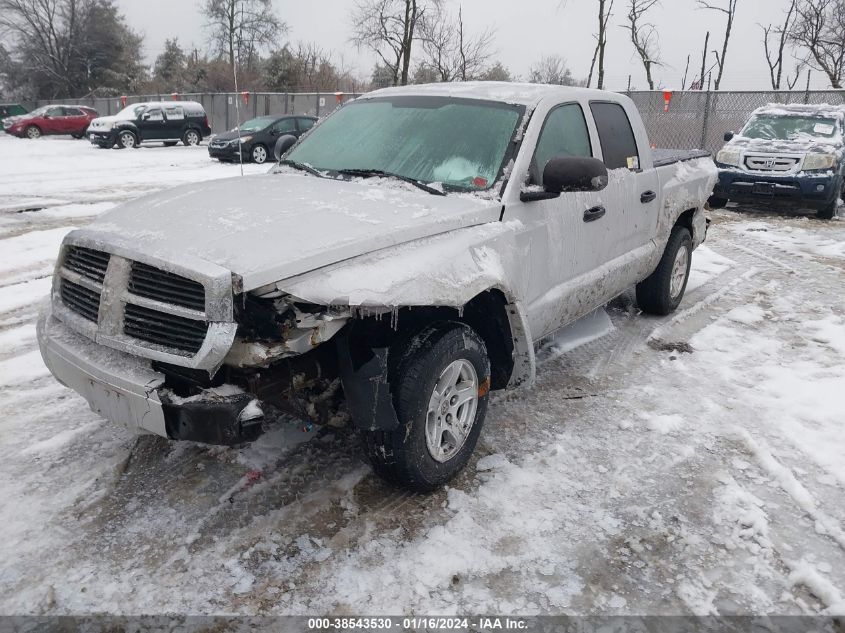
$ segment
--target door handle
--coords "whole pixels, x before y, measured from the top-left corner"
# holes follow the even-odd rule
[[[606,214],[606,210],[604,206],[597,206],[592,208],[585,211],[583,218],[583,222],[592,222],[597,220],[601,218]]]
[[[652,202],[657,199],[657,194],[653,191],[649,190],[641,194],[641,204],[647,204]]]

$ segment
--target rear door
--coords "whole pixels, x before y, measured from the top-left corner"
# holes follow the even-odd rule
[[[659,186],[657,174],[651,165],[650,156],[642,156],[631,120],[623,105],[617,102],[607,102],[593,101],[590,105],[600,142],[604,162],[609,171],[613,170],[607,196],[613,212],[608,218],[608,254],[613,258],[626,255],[646,245],[652,239],[659,203]]]
[[[82,109],[73,107],[67,107],[65,110],[65,124],[67,133],[74,134],[80,134],[84,132],[87,126],[88,119]]]
[[[295,117],[288,117],[279,120],[270,127],[270,134],[276,139],[284,135],[289,135],[299,136]]]
[[[167,105],[164,109],[164,114],[166,121],[164,135],[160,138],[167,139],[177,139],[181,138],[184,131],[186,120],[186,115],[183,107],[179,105]]]

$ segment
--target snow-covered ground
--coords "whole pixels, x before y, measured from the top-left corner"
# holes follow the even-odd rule
[[[449,489],[427,497],[397,491],[372,476],[350,431],[305,430],[295,423],[282,424],[249,447],[228,449],[134,437],[91,414],[83,400],[51,379],[39,358],[33,329],[38,304],[48,291],[51,265],[63,234],[124,199],[176,183],[235,175],[238,168],[211,163],[204,147],[100,151],[80,141],[46,139],[32,142],[0,137],[0,443],[0,613],[231,613],[786,614],[845,613],[845,223],[767,214],[716,213],[707,243],[696,254],[689,292],[677,315],[662,319],[640,316],[628,295],[541,347],[538,385],[531,391],[494,397],[475,460]]]

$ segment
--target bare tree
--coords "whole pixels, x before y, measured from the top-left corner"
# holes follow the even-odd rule
[[[473,37],[467,34],[462,13],[462,7],[459,5],[457,19],[444,10],[432,11],[420,25],[420,37],[425,58],[424,65],[436,73],[440,81],[446,82],[458,80],[463,81],[479,77],[484,73],[491,51],[494,32],[488,29]]]
[[[623,27],[630,31],[632,43],[643,65],[650,90],[654,90],[654,82],[652,72],[653,66],[661,66],[658,36],[654,24],[644,21],[647,13],[661,2],[658,0],[629,0],[628,24]]]
[[[795,21],[789,35],[790,40],[796,45],[808,51],[803,62],[814,69],[824,72],[828,77],[832,87],[836,89],[842,88],[845,71],[845,0],[801,0],[797,3]]]
[[[705,0],[697,0],[699,7],[703,9],[711,10],[723,13],[726,17],[726,24],[724,37],[721,54],[716,51],[717,65],[718,71],[714,86],[716,90],[719,90],[726,64],[726,59],[737,7],[738,0],[723,0],[727,6],[719,6]],[[702,86],[704,78],[702,75]]]
[[[796,10],[798,0],[792,0],[782,26],[776,26],[770,23],[766,26],[759,25],[763,32],[763,42],[766,59],[769,69],[772,88],[777,90],[781,88],[783,77],[785,51]],[[771,42],[773,37],[775,41]]]
[[[603,89],[605,70],[604,64],[607,41],[607,31],[610,19],[612,15],[612,10],[615,0],[598,0],[598,32],[596,36],[597,43],[592,60],[590,70],[587,81],[587,87],[592,86],[592,81],[596,67],[596,63],[598,60],[597,89]]]
[[[6,61],[7,70],[16,76],[5,79],[19,92],[40,98],[80,96],[97,91],[114,92],[136,87],[144,73],[140,60],[141,38],[130,30],[112,0],[0,0],[0,31],[4,36],[3,44],[9,46]]]
[[[534,83],[572,86],[579,85],[573,76],[566,62],[562,57],[555,55],[542,57],[536,64],[532,65],[529,71],[529,82]]]
[[[287,28],[286,24],[277,17],[273,10],[273,0],[205,0],[204,11],[207,20],[210,42],[219,55],[228,59],[230,67],[234,68],[236,63],[251,69],[258,60],[258,55],[262,49],[269,48]]]
[[[429,10],[437,4],[437,0],[357,0],[352,15],[353,34],[350,40],[359,47],[368,48],[378,56],[382,66],[391,72],[393,85],[404,85],[408,83],[414,41],[419,39],[418,28]]]

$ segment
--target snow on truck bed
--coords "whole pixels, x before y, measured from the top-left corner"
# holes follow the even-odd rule
[[[50,378],[35,348],[34,320],[63,231],[83,224],[121,199],[171,184],[234,175],[238,168],[209,163],[203,147],[104,152],[70,140],[25,141],[0,137],[0,195],[9,209],[40,199],[41,211],[0,212],[0,446],[0,613],[450,614],[454,613],[563,614],[845,614],[845,522],[842,414],[845,402],[845,227],[842,222],[717,212],[706,245],[695,254],[690,292],[674,317],[643,318],[628,295],[543,344],[536,389],[493,399],[476,458],[450,487],[432,496],[408,495],[379,481],[364,462],[353,435],[347,430],[309,430],[300,423],[283,422],[250,446],[230,449],[134,437],[91,414],[82,399]]]

